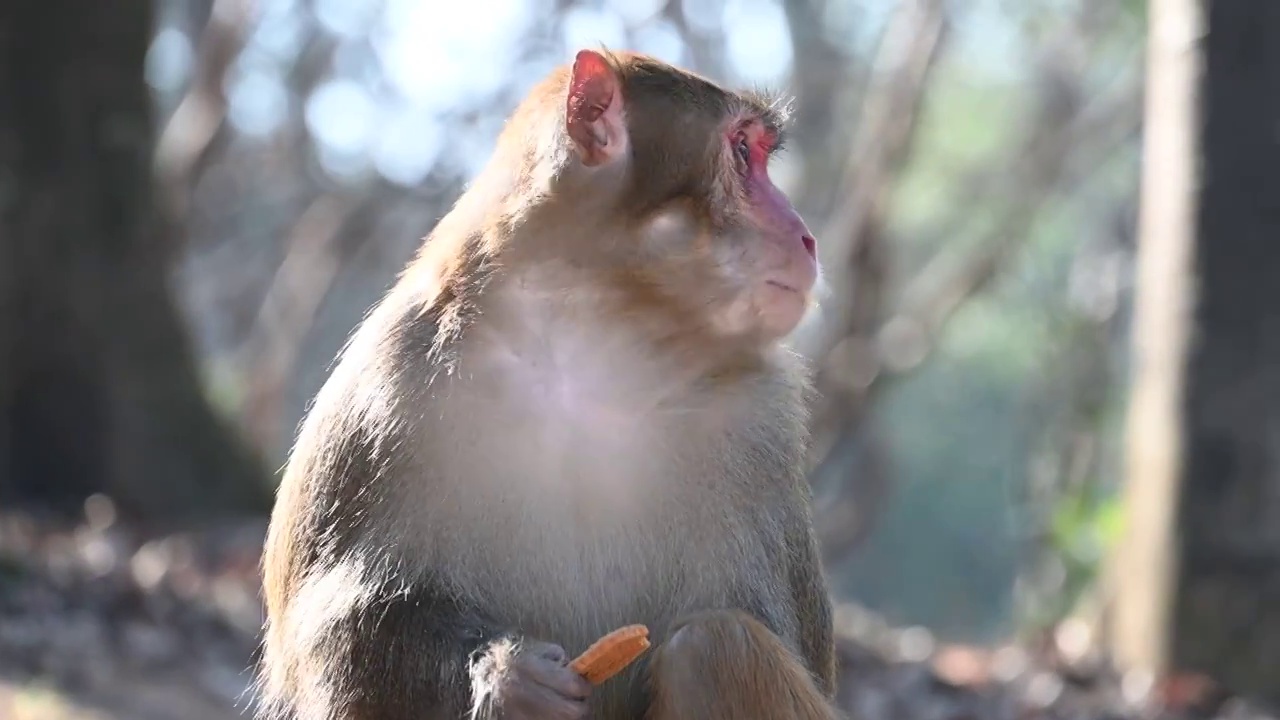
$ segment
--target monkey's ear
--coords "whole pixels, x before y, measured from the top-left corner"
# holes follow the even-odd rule
[[[576,55],[572,70],[567,101],[567,130],[584,165],[597,166],[618,158],[625,147],[626,131],[623,116],[623,100],[620,89],[620,82],[613,68],[603,56],[591,50],[582,50]]]

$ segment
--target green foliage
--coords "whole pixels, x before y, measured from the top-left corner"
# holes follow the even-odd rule
[[[1093,240],[1111,232],[1108,213],[1136,191],[1138,166],[1136,143],[1090,169],[1083,185],[1048,198],[1009,197],[973,184],[978,176],[995,176],[1012,162],[1024,121],[1035,88],[1016,70],[995,71],[953,47],[938,67],[926,101],[913,154],[891,205],[890,236],[894,238],[895,288],[916,279],[921,267],[940,252],[966,252],[997,238],[1015,248],[993,284],[966,302],[945,326],[927,363],[891,383],[878,409],[891,460],[894,494],[874,533],[847,566],[843,591],[900,623],[924,623],[944,636],[980,641],[1007,635],[1021,619],[1040,624],[1060,618],[1096,579],[1103,556],[1120,531],[1121,507],[1116,492],[1121,409],[1108,321],[1077,305],[1072,288],[1081,260],[1097,250]],[[1096,55],[1082,69],[1088,84],[1106,84],[1140,56],[1142,3],[1132,3],[1115,25],[1104,28]],[[1017,28],[1022,62],[1073,12],[1074,0],[1005,3],[983,0],[984,11]],[[1029,557],[1059,569],[1053,588],[1042,591],[1032,608],[1021,608],[1014,588],[1025,583]],[[994,234],[1015,203],[1044,200],[1020,239]],[[1097,443],[1082,477],[1070,477],[1072,438],[1090,436]],[[1051,496],[1027,500],[1034,468],[1050,459]]]
[[[1091,573],[1101,559],[1104,552],[1117,539],[1122,527],[1123,515],[1120,501],[1114,497],[1096,500],[1080,495],[1064,497],[1053,516],[1051,540],[1062,556],[1079,569]]]
[[[6,585],[14,584],[22,581],[28,576],[28,572],[26,568],[17,558],[6,555],[0,555],[0,590],[4,589]]]
[[[986,79],[974,73],[971,67],[951,55],[943,58],[934,72],[932,85],[923,106],[912,156],[895,192],[890,214],[894,235],[913,247],[903,248],[909,252],[935,252],[939,244],[963,241],[955,236],[935,237],[933,229],[953,221],[953,214],[968,188],[957,180],[966,169],[990,164],[1003,156],[1023,98],[1015,85]],[[974,213],[992,213],[996,208],[984,202],[966,209]],[[981,219],[974,214],[965,218],[971,222]]]
[[[11,720],[108,720],[108,716],[103,713],[80,706],[47,680],[36,681],[14,684],[7,682],[0,682],[0,715]]]
[[[1010,500],[1030,443],[1017,394],[1017,378],[1026,368],[990,361],[996,343],[974,343],[980,351],[961,358],[943,348],[926,367],[894,387],[883,400],[894,476],[900,483],[878,529],[849,567],[850,594],[901,623],[924,623],[947,635],[978,641],[999,636],[1010,613],[1018,547],[1014,516],[1010,512]],[[963,314],[982,314],[976,304]],[[992,327],[975,318],[972,326]]]
[[[214,358],[205,361],[201,366],[202,382],[207,396],[215,411],[224,417],[231,418],[245,404],[245,378],[237,372],[232,360],[224,358]]]

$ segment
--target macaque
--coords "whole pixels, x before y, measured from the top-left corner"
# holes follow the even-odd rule
[[[278,494],[264,556],[267,620],[261,681],[265,717],[295,720],[675,720],[834,719],[833,614],[811,524],[809,492],[803,476],[808,382],[804,364],[783,342],[809,312],[819,271],[813,235],[768,174],[769,157],[782,148],[785,107],[760,95],[734,92],[645,55],[584,50],[538,85],[505,125],[491,162],[427,238],[418,254],[353,335],[302,424]],[[568,662],[603,634],[633,622],[648,625],[655,646],[622,673],[595,687],[571,670]]]

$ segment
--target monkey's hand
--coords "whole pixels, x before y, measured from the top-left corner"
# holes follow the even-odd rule
[[[569,658],[561,646],[550,643],[526,640],[518,645],[509,641],[496,642],[473,668],[476,711],[472,717],[487,717],[496,720],[582,720],[588,717],[588,698],[593,688],[587,680],[569,666]]]

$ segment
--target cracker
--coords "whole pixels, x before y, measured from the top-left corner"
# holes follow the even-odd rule
[[[606,634],[570,663],[571,668],[583,676],[594,685],[599,685],[615,675],[629,665],[649,648],[648,629],[645,625],[638,624],[623,627]]]

